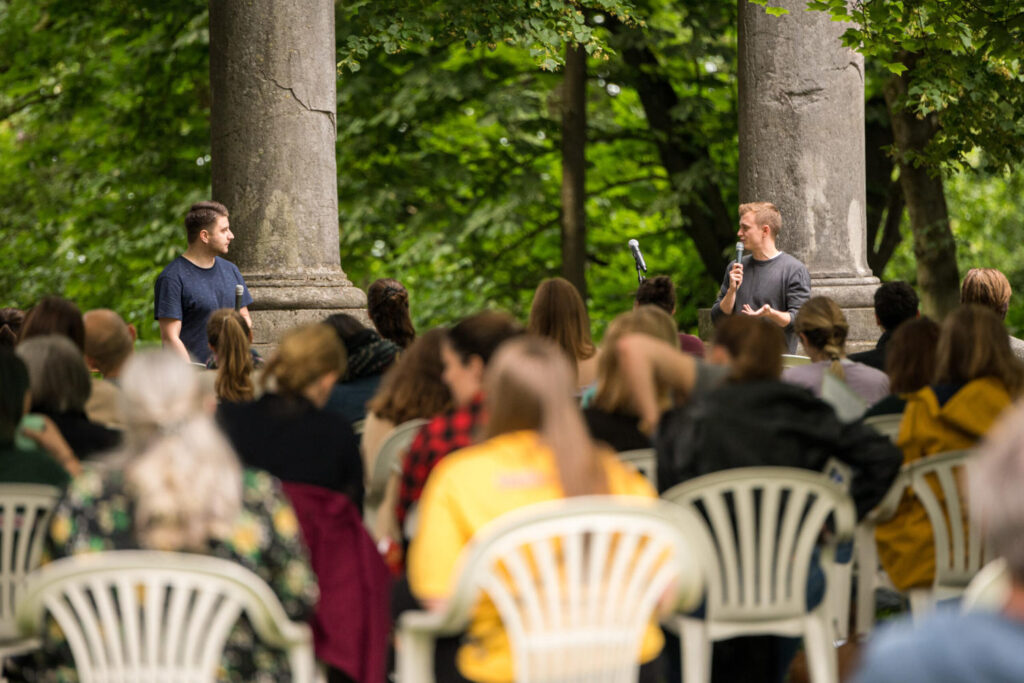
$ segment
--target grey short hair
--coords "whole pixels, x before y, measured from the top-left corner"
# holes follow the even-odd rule
[[[1024,498],[1019,494],[1024,484],[1024,405],[1007,410],[979,449],[978,455],[970,460],[967,467],[969,503],[972,520],[979,525],[989,549],[997,556],[1005,558],[1014,580],[1024,582]]]
[[[16,348],[16,354],[24,361],[29,373],[32,409],[55,413],[82,412],[91,392],[91,378],[81,350],[68,338],[62,335],[43,335],[24,340]]]

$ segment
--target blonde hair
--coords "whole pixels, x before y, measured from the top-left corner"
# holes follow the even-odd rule
[[[657,305],[642,305],[634,311],[621,314],[612,321],[606,331],[603,342],[605,350],[598,361],[597,388],[592,405],[599,410],[611,413],[624,413],[635,415],[637,410],[633,395],[619,368],[618,355],[615,351],[618,339],[629,333],[642,333],[669,343],[674,347],[678,347],[678,330],[672,317]],[[656,386],[660,407],[667,408],[671,405],[671,391],[667,384],[659,380]]]
[[[232,448],[215,424],[207,405],[212,399],[203,389],[196,372],[176,355],[166,351],[137,353],[127,362],[121,378],[122,408],[125,421],[124,442],[121,450],[111,456],[110,464],[123,468],[127,490],[134,501],[134,523],[137,537],[142,547],[164,550],[203,551],[211,539],[224,538],[230,534],[242,506],[242,481],[241,466]]]
[[[848,333],[849,327],[844,314],[836,302],[829,298],[820,296],[811,298],[798,312],[795,323],[796,332],[805,336],[806,343],[816,350],[825,354],[831,361],[828,371],[840,380],[846,380],[841,361],[845,354],[845,343]]]
[[[587,311],[583,300],[575,286],[564,278],[558,277],[543,280],[536,289],[531,307],[527,329],[530,333],[554,340],[574,361],[589,359],[597,350],[591,340],[590,326]]]
[[[575,374],[563,351],[551,341],[530,334],[507,342],[499,349],[486,370],[484,382],[488,420],[485,433],[488,438],[517,430],[536,430],[542,442],[552,450],[564,495],[568,497],[608,492],[608,484],[598,451],[592,442],[574,397]]]
[[[329,372],[337,372],[343,377],[347,368],[347,357],[345,349],[333,328],[323,323],[306,325],[291,329],[282,337],[275,353],[265,367],[261,380],[262,388],[267,391],[272,380],[278,394],[295,397],[300,396],[306,387]]]
[[[238,311],[230,308],[221,308],[212,313],[207,324],[207,336],[209,344],[215,349],[217,364],[217,375],[215,386],[217,397],[223,401],[236,402],[251,401],[254,396],[254,387],[252,379],[253,361],[250,345],[250,333],[247,323]]]
[[[741,219],[746,213],[754,213],[754,218],[758,227],[767,225],[773,240],[777,241],[782,228],[781,213],[775,205],[769,202],[752,202],[739,205],[738,214]]]
[[[1009,281],[1001,271],[993,268],[975,268],[969,270],[965,276],[961,288],[961,296],[960,300],[962,304],[976,304],[984,306],[992,310],[1003,320],[1007,313],[1012,291]]]

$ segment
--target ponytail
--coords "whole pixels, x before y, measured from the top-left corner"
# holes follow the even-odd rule
[[[416,337],[416,333],[410,317],[408,291],[395,279],[380,279],[371,284],[367,291],[368,315],[382,337],[390,340],[403,349],[409,346]]]
[[[242,316],[232,309],[220,309],[211,315],[207,330],[208,338],[216,353],[218,367],[215,388],[218,399],[222,401],[233,402],[251,401],[254,397],[254,386],[252,378],[253,365],[248,328]]]

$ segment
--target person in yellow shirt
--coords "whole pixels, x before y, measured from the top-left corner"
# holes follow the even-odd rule
[[[480,528],[503,514],[536,503],[580,495],[613,494],[656,498],[655,490],[640,474],[621,464],[611,452],[599,450],[591,441],[573,395],[576,385],[568,358],[553,342],[530,335],[506,342],[489,365],[485,377],[487,423],[484,442],[453,453],[439,463],[429,477],[420,504],[420,525],[409,552],[408,579],[412,592],[427,608],[439,608],[453,591],[459,554]],[[468,680],[483,683],[507,683],[515,680],[509,643],[493,603],[484,597],[476,608],[452,668],[442,651],[435,657],[438,682]],[[654,661],[663,647],[663,636],[653,619],[644,637],[639,655],[641,680],[657,680]]]
[[[965,305],[952,312],[943,323],[937,353],[937,369],[933,384],[906,396],[907,401],[896,444],[902,451],[905,464],[942,452],[974,447],[989,430],[999,416],[1024,391],[1024,364],[1015,358],[1001,321],[994,313],[980,306]],[[877,526],[876,537],[880,562],[898,590],[932,585],[935,571],[935,555],[932,531],[924,508],[912,493],[906,491],[893,518]]]

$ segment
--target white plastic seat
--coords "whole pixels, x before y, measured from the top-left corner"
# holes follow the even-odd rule
[[[981,568],[965,589],[961,606],[964,611],[983,611],[1002,612],[1012,592],[1012,579],[1005,559],[1000,557],[991,561]]]
[[[7,657],[25,653],[38,648],[39,639],[20,637],[15,619],[15,610],[24,590],[25,581],[30,572],[38,566],[43,543],[46,537],[53,509],[61,494],[60,489],[52,486],[33,484],[0,484],[0,567],[0,667]]]
[[[398,425],[392,429],[384,439],[379,448],[365,496],[364,505],[364,518],[369,524],[374,520],[378,508],[383,498],[388,481],[395,472],[400,473],[402,459],[421,427],[427,423],[427,419],[413,419]]]
[[[633,683],[637,678],[642,637],[659,602],[674,587],[683,609],[698,605],[703,584],[698,560],[690,542],[700,525],[689,512],[656,500],[603,496],[586,496],[530,506],[501,517],[482,529],[463,553],[453,595],[439,612],[406,612],[399,618],[397,670],[400,683],[433,682],[433,655],[435,638],[463,632],[482,593],[495,604],[509,639],[517,683]]]
[[[291,622],[273,591],[261,578],[239,564],[220,558],[193,554],[152,551],[111,551],[63,558],[36,571],[16,612],[22,633],[40,633],[45,613],[51,613],[67,639],[82,683],[123,683],[129,681],[159,681],[163,683],[214,682],[220,658],[231,629],[244,611],[258,637],[267,644],[287,650],[295,683],[311,683],[316,672],[310,626]]]
[[[744,635],[803,636],[811,680],[817,683],[832,683],[838,680],[838,663],[828,626],[831,582],[826,582],[826,593],[820,604],[809,610],[806,593],[813,552],[829,518],[832,523],[830,540],[821,548],[819,561],[824,574],[830,577],[836,543],[852,539],[856,513],[852,500],[825,474],[795,468],[773,467],[736,468],[707,475],[679,484],[663,494],[663,498],[699,513],[704,544],[714,550],[704,557],[707,592],[705,618],[682,615],[677,620],[680,633],[684,679],[688,683],[710,681],[712,642]]]
[[[901,412],[894,414],[885,414],[868,417],[864,419],[864,424],[871,427],[883,435],[886,436],[895,443],[903,416]]]
[[[791,354],[783,354],[782,359],[784,368],[806,365],[811,363],[810,357],[801,355]]]
[[[657,460],[655,448],[645,448],[618,452],[617,457],[622,461],[628,463],[637,469],[650,483],[657,491]]]
[[[930,588],[918,588],[908,591],[912,613],[916,619],[930,611],[936,602],[961,596],[969,583],[979,571],[984,563],[993,558],[985,556],[979,530],[968,518],[965,503],[961,498],[957,477],[974,451],[967,449],[940,453],[909,463],[905,468],[913,492],[926,511],[933,533],[936,562],[935,578]],[[932,485],[931,481],[937,482],[941,500]]]
[[[909,483],[909,478],[905,471],[901,471],[880,503],[862,519],[855,529],[854,550],[854,561],[857,571],[857,591],[855,621],[856,634],[861,637],[867,636],[872,630],[875,622],[875,593],[880,584],[894,589],[879,564],[875,530],[878,524],[892,518]]]

